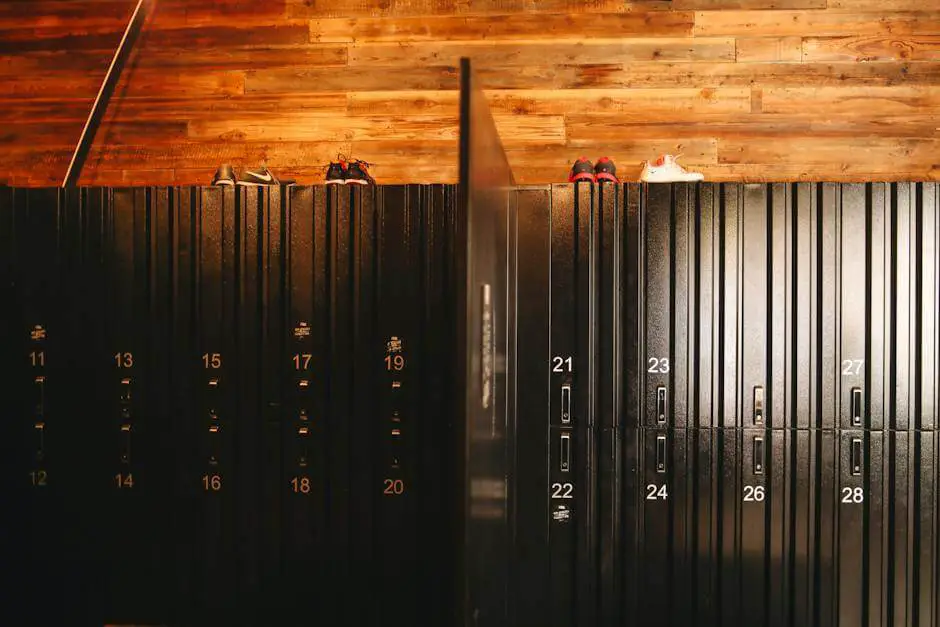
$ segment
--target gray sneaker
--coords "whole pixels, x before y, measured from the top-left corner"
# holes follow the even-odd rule
[[[218,169],[213,179],[212,184],[214,186],[235,186],[237,178],[234,168],[228,164],[222,164]]]

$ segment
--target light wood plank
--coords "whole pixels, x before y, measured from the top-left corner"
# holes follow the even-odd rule
[[[859,37],[841,37],[803,38],[803,62],[819,62],[842,61],[873,62],[940,61],[940,33],[932,35],[914,35],[899,37],[871,36]]]
[[[747,11],[699,11],[695,13],[694,35],[711,37],[730,36],[762,37],[767,36],[849,36],[920,34],[930,34],[940,32],[940,14],[936,11],[902,12],[845,12],[812,10],[792,11],[771,11],[751,10]]]
[[[773,141],[793,135],[842,138],[875,137],[907,137],[920,138],[934,135],[940,125],[940,113],[934,114],[917,113],[885,116],[873,113],[865,117],[851,116],[807,116],[803,113],[777,114],[758,113],[752,114],[699,114],[692,120],[687,117],[658,115],[654,118],[616,114],[590,113],[566,118],[567,145],[589,147],[599,136],[611,141],[670,138],[735,138],[756,141]]]
[[[329,114],[303,114],[281,115],[275,120],[233,117],[226,119],[192,121],[189,128],[189,140],[204,141],[230,140],[242,142],[263,141],[325,141],[330,142],[353,141],[457,141],[459,134],[457,110],[448,115],[421,115],[409,116],[381,115],[342,117]],[[500,116],[494,117],[506,145],[535,141],[551,144],[564,143],[564,116]]]
[[[718,163],[746,164],[751,163],[798,163],[802,165],[816,165],[838,171],[846,164],[865,164],[871,168],[906,167],[898,164],[919,163],[935,163],[940,149],[940,139],[890,138],[845,138],[841,139],[791,136],[771,142],[758,142],[733,138],[720,140],[718,144]]]
[[[862,117],[921,114],[935,115],[940,109],[940,88],[931,86],[894,86],[869,88],[851,87],[781,88],[767,88],[763,90],[763,111],[769,113],[811,114],[814,118],[825,118],[833,116],[858,116]]]
[[[761,38],[740,38],[736,40],[736,61],[740,63],[772,62],[776,63],[783,62],[802,62],[802,37],[763,37]]]
[[[683,115],[714,112],[747,112],[750,108],[750,88],[736,88],[597,90],[586,89],[576,90],[486,90],[487,101],[493,112],[520,115],[562,115],[589,112],[621,112],[642,116],[656,116],[663,112],[677,112]],[[449,113],[457,110],[459,95],[457,91],[399,91],[395,92],[353,92],[348,95],[348,111],[350,115],[370,115],[392,112],[402,115],[437,113]]]
[[[532,13],[627,13],[636,11],[667,10],[675,8],[669,0],[468,0],[353,0],[340,4],[332,2],[304,0],[288,0],[286,15],[291,18],[356,17],[393,17],[447,15],[474,15]]]
[[[734,60],[734,40],[729,38],[663,39],[587,40],[583,41],[557,40],[552,42],[536,41],[494,42],[486,41],[464,42],[432,42],[416,44],[381,43],[350,44],[348,61],[350,66],[373,65],[402,65],[413,67],[424,65],[456,65],[461,57],[466,56],[482,66],[512,67],[517,66],[599,63],[605,63],[615,59],[619,62],[638,61],[707,61]]]
[[[547,14],[533,20],[530,14],[466,16],[461,15],[394,18],[343,18],[310,20],[310,40],[318,42],[396,42],[487,40],[537,40],[563,38],[661,37],[683,37],[691,35],[694,20],[692,12],[656,11],[657,12],[612,14],[601,13]]]
[[[674,8],[678,10],[730,10],[747,9],[751,10],[806,9],[827,9],[827,0],[674,0]]]

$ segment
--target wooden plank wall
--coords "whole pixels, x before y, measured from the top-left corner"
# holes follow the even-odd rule
[[[563,181],[574,157],[611,155],[626,180],[637,178],[641,161],[663,152],[683,153],[683,161],[713,180],[938,180],[940,171],[940,0],[156,0],[156,7],[110,109],[82,177],[81,184],[206,184],[220,161],[248,167],[265,161],[276,173],[310,183],[322,180],[324,166],[340,152],[367,160],[380,183],[453,182],[457,179],[457,62],[462,54],[475,58],[519,184]],[[47,185],[60,183],[87,113],[135,1],[131,0],[5,0],[0,3],[0,181],[16,185]]]

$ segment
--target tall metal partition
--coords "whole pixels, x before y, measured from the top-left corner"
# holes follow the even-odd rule
[[[486,101],[466,58],[461,60],[460,108],[460,195],[462,202],[459,218],[462,238],[461,262],[466,271],[466,291],[457,307],[465,316],[460,327],[460,344],[466,352],[460,359],[465,390],[465,427],[460,445],[464,462],[463,501],[458,507],[464,522],[460,561],[465,577],[461,594],[464,605],[458,609],[458,624],[487,627],[507,624],[510,481],[506,469],[514,425],[513,399],[509,385],[514,364],[514,304],[510,290],[515,272],[512,261],[514,243],[508,236],[512,211],[510,205],[511,171]]]

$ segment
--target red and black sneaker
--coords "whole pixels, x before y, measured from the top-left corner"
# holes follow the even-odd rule
[[[330,163],[327,170],[325,180],[325,185],[336,184],[346,184],[346,177],[347,167],[344,161]]]
[[[613,162],[607,157],[601,157],[594,167],[594,174],[597,181],[600,182],[607,181],[615,183],[620,183],[616,175],[616,168]]]
[[[585,157],[581,157],[575,161],[571,169],[568,181],[573,183],[575,182],[582,181],[595,182],[595,173],[593,164]]]
[[[375,181],[370,175],[367,168],[370,164],[360,160],[355,160],[349,163],[346,173],[345,180],[346,184],[369,185],[374,185]]]

